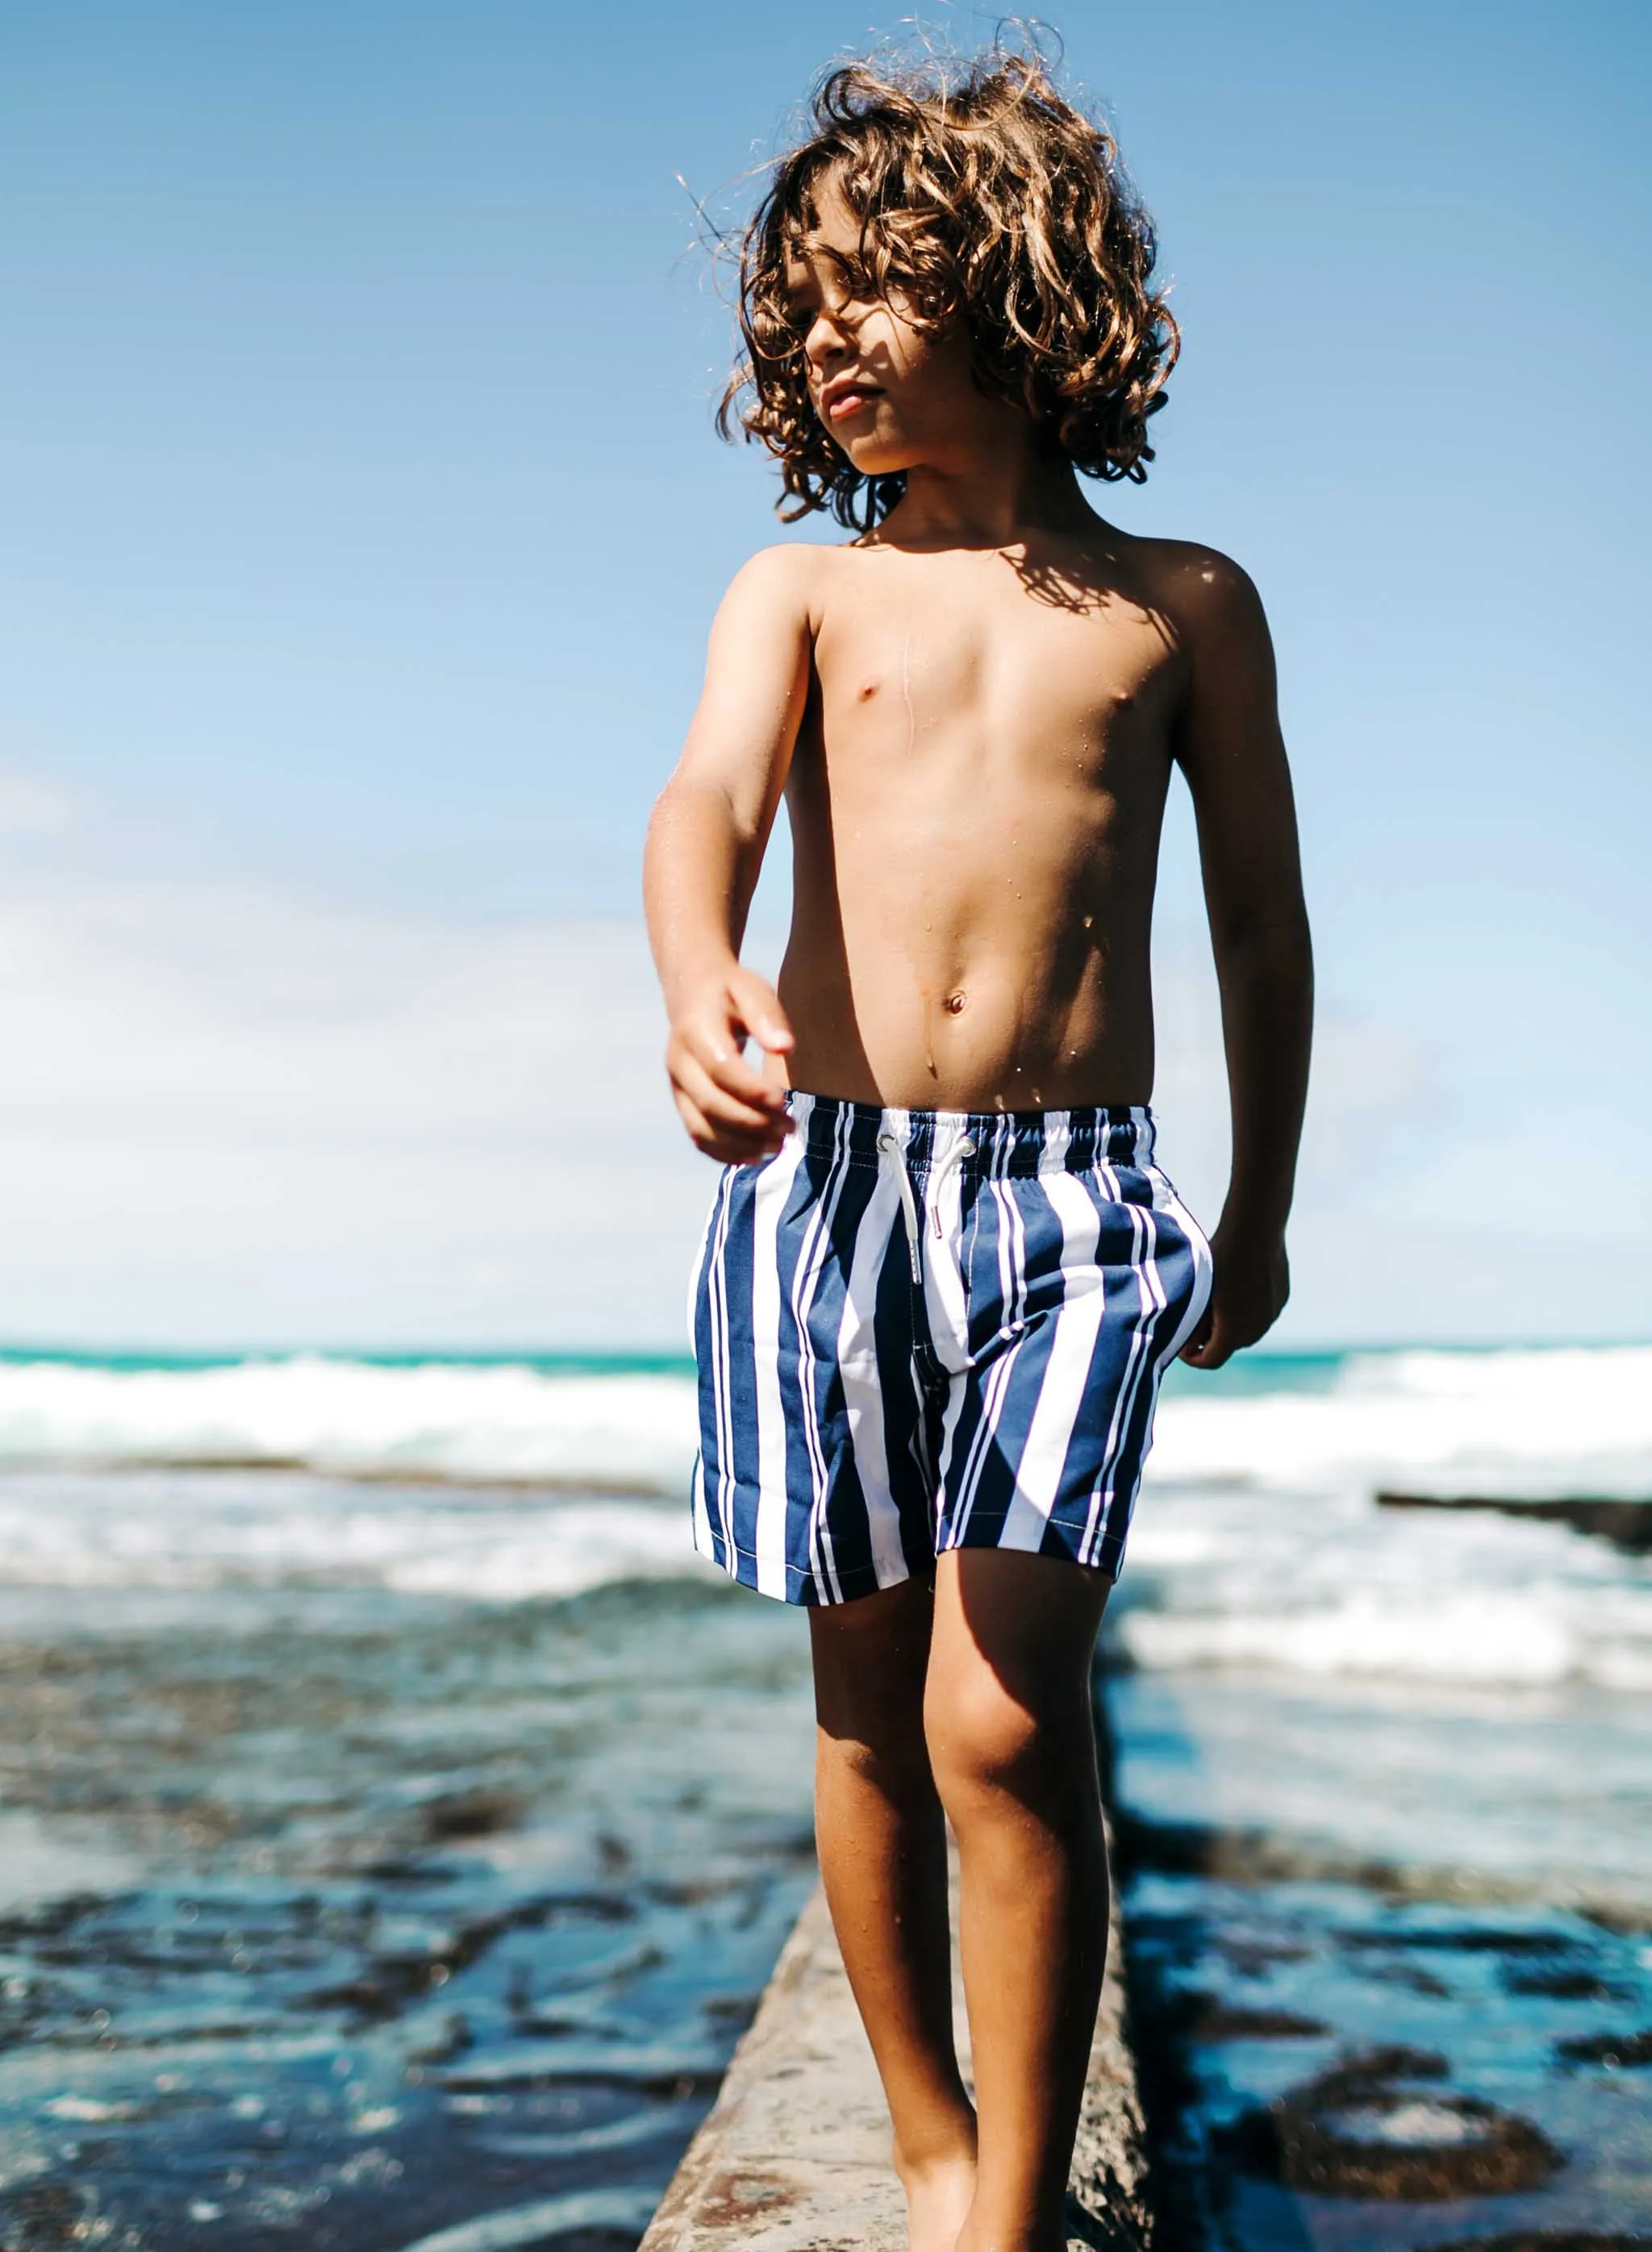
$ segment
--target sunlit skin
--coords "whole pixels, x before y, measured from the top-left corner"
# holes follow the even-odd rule
[[[906,496],[875,532],[845,545],[783,545],[758,554],[735,579],[714,622],[703,699],[649,832],[649,916],[671,1025],[667,1069],[694,1144],[722,1162],[757,1162],[781,1146],[786,1086],[888,1106],[995,1111],[1149,1102],[1155,1072],[1149,941],[1158,841],[1173,765],[1192,793],[1223,1010],[1234,1141],[1209,1313],[1183,1357],[1212,1369],[1269,1329],[1288,1294],[1285,1235],[1307,1076],[1312,979],[1292,801],[1264,614],[1244,573],[1208,547],[1127,535],[1089,509],[1072,468],[1018,406],[982,395],[962,333],[927,330],[862,273],[857,221],[829,187],[788,278],[818,413],[859,470],[906,473]],[[910,1585],[811,1615],[819,1716],[816,1825],[833,1916],[890,2101],[914,2252],[1053,2252],[1101,1970],[1107,1881],[1088,1708],[1088,1661],[1109,1583],[1065,1560],[966,1551],[941,1558],[934,1592]],[[777,992],[739,962],[745,917],[782,795],[793,831],[795,912]],[[943,1807],[961,1847],[962,1953],[975,2061],[978,2123],[957,2075],[947,1995]]]

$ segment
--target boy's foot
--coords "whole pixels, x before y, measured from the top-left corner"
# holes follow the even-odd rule
[[[961,2152],[954,2158],[929,2161],[920,2167],[906,2165],[897,2151],[894,2162],[906,2195],[908,2212],[908,2252],[952,2252],[974,2197],[976,2167],[973,2153]]]

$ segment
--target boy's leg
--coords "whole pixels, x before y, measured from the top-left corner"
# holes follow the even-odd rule
[[[908,2193],[912,2252],[950,2252],[975,2189],[975,2120],[958,2068],[953,2034],[945,1825],[924,1735],[924,1691],[930,1650],[933,1597],[921,1583],[909,1581],[843,1605],[810,1608],[817,1720],[816,1825],[821,1869],[843,1957],[878,2067],[894,2125],[896,2165]]]
[[[1107,1876],[1091,1706],[1090,1660],[1111,1580],[1067,1560],[1016,1552],[963,1549],[944,1553],[938,1564],[925,1718],[933,1774],[958,1840],[961,1861],[961,1943],[980,2123],[976,2197],[957,2242],[959,2252],[1062,2252],[1065,2195],[1104,1970],[1107,1922]]]

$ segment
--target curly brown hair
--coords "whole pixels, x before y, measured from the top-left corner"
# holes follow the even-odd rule
[[[759,441],[781,463],[784,520],[828,508],[843,525],[865,530],[881,519],[905,490],[902,476],[864,476],[822,425],[809,394],[803,343],[787,297],[787,255],[817,223],[816,192],[828,173],[861,224],[860,259],[883,295],[896,288],[926,325],[965,323],[981,390],[1019,404],[1085,475],[1142,482],[1155,452],[1146,435],[1180,348],[1180,332],[1163,293],[1150,288],[1156,248],[1154,226],[1128,183],[1113,136],[1063,98],[1039,58],[996,49],[957,68],[933,61],[885,70],[864,61],[833,68],[812,97],[812,136],[782,158],[740,241],[738,317],[744,351],[718,409],[718,430]]]

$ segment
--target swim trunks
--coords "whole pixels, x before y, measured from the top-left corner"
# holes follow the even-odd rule
[[[757,1164],[725,1167],[714,1196],[691,1285],[691,1319],[698,1372],[700,1450],[693,1478],[694,1545],[745,1585],[795,1603],[839,1603],[916,1575],[929,1581],[938,1553],[977,1546],[1061,1555],[1117,1577],[1150,1432],[1161,1374],[1191,1335],[1211,1292],[1211,1248],[1154,1159],[1154,1123],[1143,1106],[1003,1114],[906,1111],[794,1092],[791,1133],[779,1154]]]

